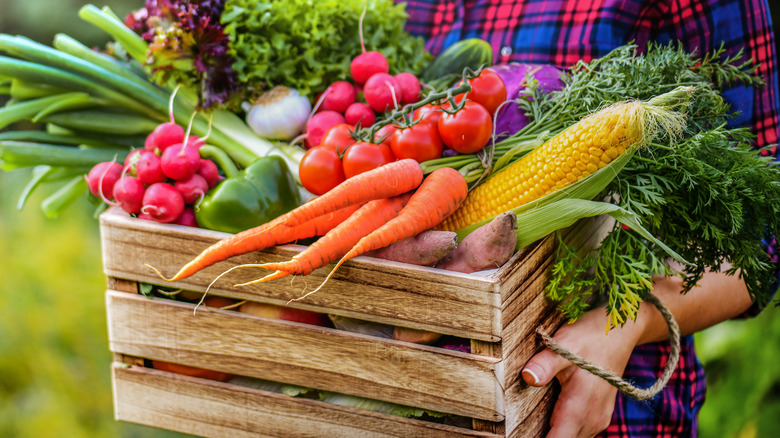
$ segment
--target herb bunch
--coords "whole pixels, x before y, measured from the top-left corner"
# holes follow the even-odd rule
[[[761,79],[754,75],[755,65],[740,54],[724,58],[722,48],[700,57],[684,51],[680,45],[651,45],[643,55],[634,45],[624,46],[599,59],[578,63],[570,69],[563,90],[548,95],[538,94],[533,86],[528,89],[528,99],[520,103],[535,120],[517,136],[548,130],[555,133],[601,107],[629,98],[646,99],[683,85],[693,86],[694,92],[686,108],[687,128],[679,137],[662,136],[654,139],[635,155],[600,196],[638,216],[643,226],[691,264],[673,271],[664,250],[621,224],[616,224],[602,242],[596,256],[581,253],[561,238],[547,291],[549,297],[559,302],[559,309],[572,320],[581,316],[594,296],[605,300],[611,328],[635,317],[639,304],[651,289],[653,276],[679,273],[684,279],[684,292],[689,292],[708,270],[722,270],[743,278],[752,297],[763,305],[771,299],[777,267],[772,262],[764,244],[774,230],[780,229],[780,170],[777,164],[754,147],[754,136],[745,128],[731,128],[726,123],[735,116],[720,94],[721,88],[730,85],[763,86]]]

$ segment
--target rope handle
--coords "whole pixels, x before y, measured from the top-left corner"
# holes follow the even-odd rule
[[[661,312],[669,328],[671,350],[662,374],[652,386],[646,389],[638,388],[610,371],[590,362],[566,349],[540,328],[535,331],[541,337],[546,347],[555,353],[563,357],[582,369],[600,377],[615,387],[624,394],[640,401],[650,399],[659,393],[668,383],[678,363],[680,352],[680,329],[671,313],[656,296],[650,293],[645,299],[651,303]]]

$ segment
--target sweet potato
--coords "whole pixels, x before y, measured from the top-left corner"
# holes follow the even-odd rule
[[[421,233],[414,237],[408,238],[386,247],[366,253],[365,255],[378,258],[423,266],[433,266],[441,259],[456,249],[457,245],[457,238],[456,233],[448,231],[429,230]]]
[[[477,229],[467,236],[463,240],[454,251],[443,258],[434,266],[438,268],[467,273],[498,268],[509,260],[515,249],[516,239],[517,219],[515,213],[510,211],[499,215],[490,222]]]

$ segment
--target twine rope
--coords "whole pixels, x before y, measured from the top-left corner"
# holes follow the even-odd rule
[[[668,326],[670,337],[670,353],[661,376],[651,387],[645,389],[639,388],[610,371],[595,364],[573,353],[562,346],[540,328],[537,329],[537,333],[542,339],[547,348],[571,362],[575,365],[603,379],[615,387],[624,394],[640,401],[650,399],[659,393],[668,383],[678,363],[680,352],[680,339],[681,335],[679,327],[671,313],[654,294],[649,293],[645,300],[651,303],[660,311]]]

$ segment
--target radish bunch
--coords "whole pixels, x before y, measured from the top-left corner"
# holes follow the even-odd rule
[[[362,31],[362,23],[364,16],[360,18],[360,38],[362,53],[354,58],[350,65],[350,74],[352,82],[345,80],[336,81],[317,97],[315,107],[315,114],[307,121],[304,145],[309,149],[319,145],[324,134],[333,126],[346,123],[355,126],[367,127],[373,125],[379,116],[388,111],[419,100],[421,93],[421,85],[419,79],[411,73],[403,72],[392,76],[389,72],[389,64],[385,56],[377,51],[366,51]]]
[[[103,162],[94,166],[87,176],[89,188],[93,195],[112,205],[118,205],[126,211],[139,217],[165,223],[173,223],[197,227],[193,208],[222,178],[214,161],[200,158],[199,149],[205,142],[201,139],[187,135],[182,127],[171,121],[160,125],[147,137],[143,149],[135,150],[128,155],[123,165],[116,162]]]

